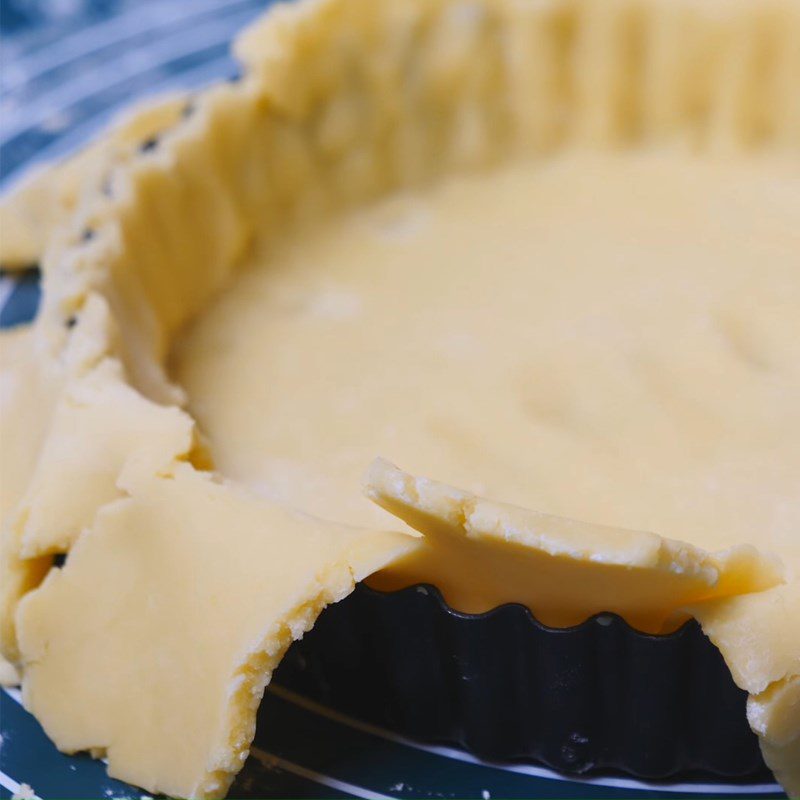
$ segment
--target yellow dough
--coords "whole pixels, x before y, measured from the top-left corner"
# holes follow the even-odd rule
[[[50,565],[50,558],[21,559],[19,551],[19,531],[14,526],[14,510],[24,492],[35,466],[38,447],[44,438],[52,406],[55,387],[43,374],[37,358],[34,338],[30,329],[26,327],[0,333],[0,482],[0,579],[0,605],[5,610],[13,606],[18,598],[41,580]],[[11,614],[4,613],[0,615],[0,638],[3,653],[14,659],[18,656],[15,640],[14,621]],[[19,677],[13,664],[0,657],[0,681],[3,685],[18,683]]]
[[[336,526],[286,511],[219,482],[180,463],[154,477],[147,469],[122,481],[130,496],[105,506],[71,552],[64,570],[52,570],[40,588],[23,599],[19,612],[20,645],[24,655],[24,702],[63,751],[91,750],[107,754],[110,774],[153,791],[179,797],[216,797],[222,795],[243,764],[255,731],[255,714],[266,684],[289,644],[309,629],[324,606],[349,594],[355,582],[407,549],[408,537]]]
[[[207,434],[219,469],[267,496],[314,513],[361,524],[390,524],[357,489],[366,465],[379,453],[408,469],[504,502],[593,523],[652,532],[715,551],[746,542],[782,556],[794,572],[800,571],[800,385],[799,161],[713,160],[658,153],[620,156],[568,155],[451,180],[429,191],[396,197],[314,229],[281,249],[246,260],[249,271],[200,318],[175,349],[172,371],[189,396],[189,408]],[[501,599],[472,600],[473,578],[450,587],[457,607],[481,612]],[[544,595],[533,608],[544,615],[564,610],[562,597],[552,603]]]
[[[719,553],[708,553],[687,543],[663,538],[651,533],[609,528],[543,514],[490,501],[428,479],[414,477],[379,459],[371,466],[366,479],[366,493],[369,498],[425,535],[423,544],[392,568],[397,585],[434,580],[445,592],[481,611],[508,602],[524,602],[544,623],[563,627],[581,623],[589,613],[618,612],[639,630],[661,633],[689,603],[772,588],[782,579],[774,563],[760,556],[751,545],[737,545]],[[476,598],[457,585],[468,577],[475,585]]]
[[[19,512],[22,517],[20,551],[24,558],[67,552],[83,530],[90,525],[98,508],[120,496],[117,480],[124,466],[130,461],[140,462],[155,474],[161,466],[177,456],[187,458],[194,445],[194,424],[190,417],[176,408],[160,406],[142,397],[126,383],[119,362],[105,360],[75,382],[65,391],[53,413],[50,430],[28,485],[27,494],[19,503]]]
[[[769,764],[791,796],[800,796],[800,223],[800,6],[792,0],[305,0],[276,6],[235,44],[244,79],[136,111],[76,158],[34,178],[1,204],[0,261],[16,267],[40,257],[45,291],[33,326],[2,336],[2,526],[0,530],[0,650],[22,677],[23,697],[61,749],[107,753],[111,772],[155,792],[221,798],[247,754],[257,702],[285,648],[363,577],[386,589],[420,579],[440,584],[453,604],[474,611],[516,598],[556,625],[611,608],[646,630],[666,630],[695,615],[749,695],[748,717]],[[369,474],[368,495],[423,532],[413,532],[361,494],[361,475],[377,455],[402,465],[407,475],[379,461]]]
[[[749,699],[747,713],[751,725],[761,738],[763,755],[766,762],[771,768],[779,781],[787,787],[787,792],[791,797],[795,793],[798,765],[800,761],[800,676],[794,676],[774,683],[769,689]],[[796,600],[793,611],[796,616],[800,604]]]
[[[142,142],[154,137],[179,120],[188,100],[178,94],[151,100],[137,109],[135,113],[124,115],[115,121],[105,135],[78,154],[62,164],[40,167],[17,187],[10,198],[0,199],[0,228],[3,240],[0,249],[0,261],[3,267],[13,269],[33,266],[38,262],[49,239],[56,235],[60,225],[76,212],[85,186],[98,178],[111,161],[130,158]]]

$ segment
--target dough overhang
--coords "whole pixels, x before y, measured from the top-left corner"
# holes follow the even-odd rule
[[[436,584],[453,603],[477,603],[480,611],[483,596],[526,603],[543,622],[558,626],[580,623],[588,612],[615,611],[642,630],[658,633],[693,615],[708,636],[721,651],[737,684],[750,693],[747,718],[760,739],[764,758],[791,798],[800,790],[798,771],[800,742],[800,583],[794,571],[787,583],[779,560],[746,545],[711,554],[687,543],[665,539],[654,534],[614,529],[558,518],[488,500],[432,480],[410,475],[380,458],[370,466],[363,485],[368,498],[424,534],[423,545],[398,560],[387,573],[373,579],[380,588],[399,588],[412,578]],[[467,575],[475,590],[466,593],[461,588]],[[547,613],[537,612],[537,603],[547,602]]]
[[[349,594],[355,582],[408,549],[409,537],[403,534],[383,534],[324,523],[278,507],[199,472],[185,462],[164,466],[156,476],[139,462],[123,478],[125,496],[104,506],[70,551],[65,567],[52,570],[39,588],[23,597],[17,617],[22,658],[24,702],[63,751],[104,751],[110,774],[151,791],[182,797],[217,797],[223,795],[245,760],[255,729],[255,714],[266,684],[289,644],[309,629],[325,606]]]
[[[491,501],[432,480],[413,476],[382,460],[375,460],[365,476],[365,492],[370,499],[424,535],[423,544],[398,563],[378,585],[402,586],[406,575],[435,584],[455,607],[481,611],[481,596],[490,597],[496,602],[522,602],[545,624],[564,627],[578,624],[594,613],[611,612],[619,614],[639,630],[661,634],[687,618],[680,613],[689,604],[732,594],[760,592],[782,582],[780,562],[747,544],[712,554],[688,543],[664,538],[656,534],[603,527]],[[458,588],[468,582],[469,591]]]

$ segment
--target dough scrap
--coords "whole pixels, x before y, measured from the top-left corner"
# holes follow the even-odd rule
[[[127,156],[144,141],[156,136],[179,119],[187,103],[187,97],[181,94],[152,98],[131,112],[126,112],[113,121],[103,134],[82,151],[63,162],[40,166],[0,201],[0,264],[9,269],[18,269],[32,266],[39,262],[44,250],[60,226],[66,224],[75,212],[87,184],[91,185],[99,176],[105,180],[114,160],[123,155]]]
[[[748,702],[748,719],[753,729],[759,736],[764,759],[790,797],[800,797],[800,677],[794,676],[777,682],[761,694],[750,698]]]
[[[723,653],[737,685],[753,694],[760,694],[771,684],[784,678],[800,674],[800,580],[796,579],[757,593],[712,600],[691,606],[687,609],[701,624],[705,633]]]
[[[19,684],[21,680],[21,678],[15,666],[0,656],[0,686],[15,686]]]
[[[405,534],[379,533],[326,523],[283,509],[217,480],[183,462],[158,477],[136,468],[121,479],[130,496],[105,505],[71,551],[64,568],[52,570],[42,584],[23,599],[17,616],[24,674],[23,701],[61,750],[106,752],[110,775],[147,789],[180,797],[222,797],[246,758],[254,732],[256,711],[265,687],[288,645],[310,628],[325,605],[343,599],[358,580],[406,551],[412,539]]]
[[[67,553],[82,530],[90,525],[98,508],[122,494],[115,483],[125,464],[134,458],[149,465],[153,473],[174,457],[187,457],[195,442],[193,419],[177,408],[160,406],[144,398],[127,384],[121,364],[108,358],[74,383],[63,394],[54,412],[49,433],[19,510],[23,517],[20,553],[23,558],[32,558],[54,552]]]
[[[114,335],[106,304],[98,295],[88,298],[60,359],[48,359],[49,342],[43,338],[41,328],[31,327],[3,333],[0,378],[2,382],[2,491],[0,517],[0,652],[14,663],[19,657],[15,634],[15,614],[18,601],[28,591],[38,585],[50,567],[52,553],[65,553],[86,525],[90,524],[98,507],[120,495],[115,483],[125,464],[136,459],[148,462],[153,470],[177,457],[187,457],[197,446],[193,420],[179,409],[159,406],[140,395],[130,386],[120,361],[104,356]]]
[[[50,566],[51,558],[25,559],[20,558],[19,528],[14,526],[15,508],[25,491],[36,464],[39,448],[45,438],[56,395],[57,381],[39,357],[34,330],[29,326],[21,326],[0,333],[0,485],[0,654],[0,683],[16,683],[18,679],[15,667],[4,659],[17,657],[13,612],[19,597],[39,583]]]
[[[746,544],[713,554],[687,543],[665,538],[653,533],[622,530],[556,517],[488,500],[431,480],[411,476],[380,458],[372,464],[365,477],[366,496],[426,536],[422,547],[409,555],[405,563],[412,572],[417,558],[436,564],[436,582],[450,601],[461,607],[460,597],[451,599],[448,589],[458,593],[457,581],[447,581],[447,572],[455,567],[461,576],[472,575],[477,583],[485,580],[491,592],[507,593],[507,602],[523,602],[546,624],[561,626],[577,624],[593,613],[612,612],[622,616],[638,629],[658,634],[676,626],[686,605],[710,597],[763,590],[782,581],[780,562]],[[547,614],[540,618],[540,601],[546,599]],[[393,567],[393,571],[403,572],[403,561]]]
[[[5,524],[9,514],[24,493],[36,464],[39,446],[44,438],[57,394],[53,384],[43,372],[46,368],[37,350],[34,329],[30,326],[20,326],[0,332],[0,438],[2,442],[0,449],[0,469],[2,476],[0,483],[0,523]]]
[[[705,632],[722,653],[737,685],[749,692],[748,721],[758,735],[764,759],[790,797],[800,797],[800,578],[795,576],[789,582],[761,592],[706,602],[688,609],[700,622]]]

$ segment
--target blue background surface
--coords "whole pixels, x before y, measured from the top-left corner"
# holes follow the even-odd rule
[[[235,77],[238,68],[228,52],[231,37],[268,5],[266,0],[0,0],[3,46],[0,55],[0,187],[7,187],[32,164],[71,152],[103,126],[114,112],[140,97],[169,90],[201,87],[213,81]],[[626,778],[598,778],[580,783],[533,765],[497,765],[482,763],[463,752],[405,741],[391,733],[340,717],[276,688],[268,691],[260,712],[257,745],[229,795],[235,797],[477,798],[682,797],[784,797],[774,785],[648,785]],[[9,797],[19,784],[28,783],[40,798],[141,798],[143,792],[107,777],[104,764],[85,756],[65,756],[56,751],[36,721],[22,708],[17,690],[0,692],[0,798]],[[0,325],[7,328],[33,318],[38,300],[38,276],[33,272],[14,278],[0,277]]]

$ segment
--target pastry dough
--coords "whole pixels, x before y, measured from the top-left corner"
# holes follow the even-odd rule
[[[796,786],[798,765],[800,761],[800,676],[796,675],[776,682],[764,692],[751,698],[748,702],[748,718],[751,725],[761,738],[763,755],[767,764],[771,767],[779,781],[787,787],[787,792],[792,795]]]
[[[366,525],[387,525],[386,517],[354,489],[375,454],[387,454],[410,471],[541,512],[621,528],[651,531],[714,551],[749,542],[766,552],[797,553],[800,506],[790,501],[800,480],[796,310],[800,305],[797,269],[800,168],[778,158],[692,158],[680,153],[650,152],[620,155],[569,152],[541,161],[525,159],[381,201],[307,229],[298,240],[246,255],[243,276],[178,338],[170,363],[223,472],[282,502],[325,516]],[[475,582],[453,581],[445,595],[460,608],[477,613],[508,597],[477,600]],[[543,591],[533,607],[544,618],[564,611],[563,598],[550,602]]]
[[[366,496],[425,535],[423,544],[393,568],[407,579],[393,578],[399,583],[423,580],[455,592],[455,601],[475,602],[467,592],[459,592],[457,581],[473,580],[498,605],[504,602],[524,602],[544,624],[564,627],[581,623],[590,614],[607,611],[620,614],[638,629],[658,634],[675,621],[681,609],[692,602],[747,592],[762,592],[778,584],[782,576],[774,560],[762,556],[750,545],[740,545],[712,554],[687,543],[663,538],[653,533],[608,528],[489,501],[441,483],[408,475],[385,461],[376,460],[366,475]],[[539,610],[540,598],[547,598],[545,609]]]
[[[40,581],[49,568],[51,558],[21,559],[19,551],[19,535],[12,523],[15,507],[23,494],[35,467],[38,450],[45,436],[56,388],[46,376],[35,349],[35,339],[30,328],[19,328],[11,331],[4,331],[0,337],[0,439],[3,445],[0,449],[0,532],[0,608],[11,609],[22,595]],[[18,658],[13,615],[7,612],[0,615],[0,638],[3,653],[13,659]],[[19,677],[13,664],[0,657],[0,682],[4,685],[16,683]]]
[[[160,133],[180,119],[187,105],[187,98],[182,95],[170,95],[148,101],[134,112],[123,115],[111,125],[104,135],[79,154],[60,164],[40,167],[26,177],[9,198],[0,199],[0,228],[4,232],[0,257],[5,268],[15,269],[29,267],[38,263],[43,254],[43,248],[65,221],[75,213],[86,186],[96,184],[98,177],[112,162],[131,158],[143,142],[154,141]]]
[[[311,627],[324,606],[348,595],[356,582],[406,549],[410,537],[346,528],[290,512],[217,481],[187,464],[164,465],[157,476],[140,460],[119,482],[129,496],[105,505],[71,551],[65,568],[51,570],[43,584],[24,598],[19,609],[20,646],[23,653],[23,700],[59,747],[68,752],[87,749],[107,755],[110,774],[153,791],[179,797],[217,797],[224,794],[246,758],[255,730],[255,714],[266,684],[289,644]]]
[[[20,555],[27,559],[54,553],[67,553],[80,533],[91,524],[97,509],[120,496],[117,480],[122,469],[128,461],[133,460],[147,464],[154,475],[163,464],[177,457],[187,458],[195,445],[193,420],[178,408],[160,406],[139,395],[126,383],[119,362],[108,359],[72,383],[60,398],[52,416],[49,433],[18,509],[21,535]]]
[[[585,520],[591,527],[522,512],[521,529],[546,522],[546,537],[520,538],[521,559],[597,582],[571,616],[603,606],[603,575],[628,565],[631,593],[617,607],[645,626],[661,627],[681,606],[698,617],[751,697],[750,718],[768,760],[790,794],[799,794],[795,681],[800,640],[794,609],[798,563],[797,449],[798,157],[800,150],[800,12],[795,0],[404,0],[309,0],[277,6],[238,41],[245,79],[204,91],[187,111],[181,101],[134,116],[106,141],[5,202],[3,260],[18,264],[42,254],[43,305],[32,329],[9,340],[10,366],[11,395],[3,454],[14,474],[2,507],[2,650],[22,670],[25,701],[63,749],[108,749],[111,771],[156,791],[220,797],[247,750],[255,704],[283,648],[359,578],[427,543],[374,530],[394,524],[359,498],[354,474],[379,452],[425,471],[549,515]],[[233,343],[251,357],[280,339],[304,352],[270,353],[277,395],[266,427],[253,424],[266,410],[217,393],[220,350]],[[271,311],[269,337],[246,341],[252,314],[222,336],[215,324],[246,306],[248,284]],[[165,746],[141,698],[168,712],[163,731],[194,714],[182,755]],[[258,400],[269,372],[252,357],[229,375]],[[526,398],[539,426],[535,442],[518,435],[513,398]],[[516,237],[472,247],[483,220],[516,229]],[[387,350],[364,323],[374,299],[394,339]],[[505,563],[509,544],[492,534],[463,542]],[[549,362],[534,338],[509,340],[527,319],[552,336]],[[638,569],[664,584],[638,619]],[[186,576],[186,563],[219,591],[241,579],[242,592],[216,600]],[[57,480],[63,459],[85,478],[71,494]],[[207,676],[194,670],[184,632],[201,643]],[[425,408],[436,410],[426,445],[413,452]],[[392,297],[420,308],[414,327],[392,308]],[[540,448],[541,462],[509,458],[516,443]],[[481,182],[504,205],[478,215]],[[400,414],[395,431],[368,429],[386,410]],[[525,231],[537,234],[534,270],[524,261]],[[397,369],[359,371],[389,352]],[[609,533],[609,545],[597,524],[664,534]],[[367,245],[357,226],[383,234],[385,245]],[[166,685],[152,685],[153,664],[168,665]],[[51,552],[69,550],[65,567],[51,570]],[[540,355],[531,365],[511,363],[528,348]],[[140,149],[130,138],[145,131],[159,135]],[[474,251],[460,282],[458,256]],[[781,585],[771,553],[781,559],[787,582]],[[340,364],[349,329],[352,363]],[[289,504],[336,523],[295,515]],[[211,303],[239,272],[241,284]],[[361,521],[374,531],[360,534],[346,524]],[[330,285],[319,281],[330,253]],[[210,435],[207,451],[192,422]],[[138,688],[135,704],[122,673]],[[428,330],[442,335],[419,348]],[[99,585],[109,603],[93,603]],[[547,597],[530,598],[545,614]]]

